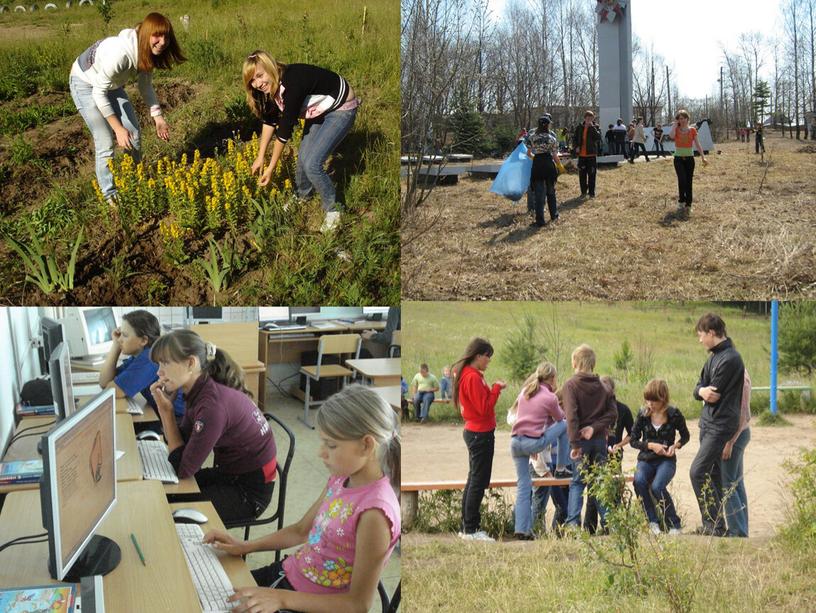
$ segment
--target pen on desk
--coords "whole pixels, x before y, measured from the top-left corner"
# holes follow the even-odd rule
[[[141,561],[144,566],[146,566],[146,563],[145,558],[139,545],[134,534],[132,533],[131,532],[130,537],[133,543]]]

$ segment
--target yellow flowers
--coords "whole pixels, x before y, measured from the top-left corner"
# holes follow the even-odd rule
[[[128,154],[109,162],[121,209],[125,209],[133,223],[138,223],[150,217],[165,217],[160,224],[161,234],[165,241],[176,241],[222,228],[226,224],[234,230],[248,225],[258,213],[252,201],[262,192],[270,195],[293,190],[295,155],[285,155],[271,185],[265,189],[258,186],[258,176],[250,173],[259,151],[259,141],[256,133],[249,142],[244,143],[231,139],[227,141],[225,152],[218,157],[203,157],[199,150],[182,154],[178,162],[165,156],[151,164],[137,163]],[[95,182],[94,187],[97,200],[104,202],[100,187]],[[298,140],[299,134],[292,140]]]

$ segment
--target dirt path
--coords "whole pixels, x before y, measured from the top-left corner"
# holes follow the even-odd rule
[[[816,241],[810,229],[816,225],[816,208],[810,206],[816,186],[816,155],[806,141],[791,141],[772,134],[767,140],[769,165],[768,172],[746,143],[721,144],[722,155],[711,154],[708,168],[698,162],[695,174],[693,212],[687,222],[675,218],[677,180],[670,160],[643,162],[598,171],[597,199],[580,202],[577,173],[562,176],[558,182],[560,221],[543,229],[531,228],[524,200],[517,204],[489,192],[490,181],[462,178],[457,186],[438,187],[414,218],[403,217],[402,272],[403,298],[422,300],[473,299],[765,299],[772,294],[793,297],[816,296]]]
[[[798,458],[800,447],[813,447],[816,443],[816,416],[795,416],[786,418],[794,425],[787,427],[752,427],[751,440],[744,457],[744,473],[749,504],[750,537],[771,536],[784,521],[792,498],[787,486],[793,476],[782,466],[785,460]],[[467,475],[467,455],[459,425],[439,424],[428,426],[406,423],[402,431],[402,481],[465,479]],[[689,420],[688,425],[691,435],[690,443],[679,452],[677,473],[670,487],[685,529],[693,529],[700,524],[700,517],[688,475],[690,466],[699,446],[697,420]],[[515,469],[509,453],[509,431],[498,432],[492,478],[515,479]],[[624,470],[631,474],[635,468],[636,450],[628,448],[624,455]]]

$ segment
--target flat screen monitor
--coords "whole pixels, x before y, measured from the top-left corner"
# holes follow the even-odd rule
[[[363,313],[365,315],[373,315],[377,313],[381,313],[383,318],[386,318],[388,313],[389,307],[370,306],[368,307],[362,307]]]
[[[69,350],[66,343],[59,343],[52,353],[49,363],[50,378],[52,395],[58,421],[69,417],[74,413],[75,405],[73,393]]]
[[[40,318],[40,331],[42,339],[42,353],[41,370],[44,374],[48,374],[49,370],[49,363],[53,350],[64,340],[62,324],[55,320],[47,317]]]
[[[43,437],[43,475],[40,488],[43,524],[48,533],[49,557],[48,564],[51,575],[55,580],[77,582],[81,576],[105,574],[116,567],[121,558],[119,547],[109,539],[95,535],[96,530],[114,507],[117,495],[114,390],[108,389],[97,395],[78,411],[58,424]]]
[[[302,315],[306,315],[311,314],[320,313],[321,308],[319,307],[289,307],[290,316],[294,318],[295,316]]]
[[[221,322],[223,318],[223,312],[221,307],[189,307],[189,317],[197,323]]]

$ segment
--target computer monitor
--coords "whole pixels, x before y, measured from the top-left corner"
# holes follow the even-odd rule
[[[222,307],[188,307],[188,317],[196,323],[220,323],[223,319],[223,314]]]
[[[378,313],[382,314],[383,318],[387,317],[387,312],[388,314],[389,307],[373,306],[367,307],[362,307],[363,314],[367,316],[369,315],[373,315]]]
[[[107,389],[96,396],[78,411],[58,424],[42,438],[43,456],[43,474],[40,486],[43,526],[47,530],[49,551],[48,567],[52,579],[77,583],[82,576],[105,574],[116,568],[121,558],[120,548],[113,540],[93,534],[115,505],[117,494],[115,452],[115,422],[114,389]]]
[[[71,356],[75,359],[80,358],[87,359],[107,353],[113,344],[113,331],[119,326],[119,321],[112,307],[72,307],[65,310],[65,316],[62,321],[64,334],[67,338]]]
[[[289,311],[289,307],[258,307],[258,319],[263,322],[282,321],[289,321],[290,316]]]
[[[57,422],[70,416],[74,413],[75,407],[73,392],[69,350],[66,343],[59,343],[51,354],[49,366],[52,395],[56,410]]]
[[[42,317],[40,320],[40,331],[42,339],[41,370],[44,374],[48,374],[49,370],[49,363],[53,350],[64,340],[62,324],[48,317]]]

